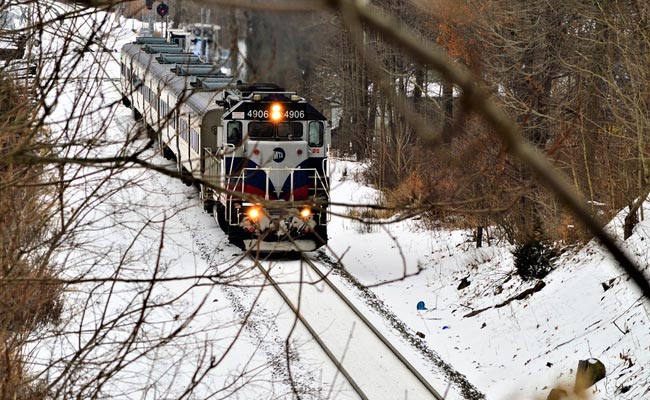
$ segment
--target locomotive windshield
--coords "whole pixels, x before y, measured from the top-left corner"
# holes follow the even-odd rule
[[[322,122],[318,121],[309,121],[308,145],[311,147],[319,147],[323,146],[324,134],[324,127]]]
[[[275,139],[280,140],[302,140],[303,136],[303,124],[299,122],[284,122],[275,124],[268,122],[248,122],[248,137],[255,140]]]
[[[281,123],[277,125],[277,138],[285,138],[290,140],[295,139],[301,139],[303,134],[303,128],[302,123],[292,122],[286,123]]]

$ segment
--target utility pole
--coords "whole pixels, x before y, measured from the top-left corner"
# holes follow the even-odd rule
[[[210,62],[209,59],[209,51],[210,43],[212,42],[212,38],[208,39],[210,40],[206,40],[205,47],[205,58],[206,62]],[[209,7],[206,11],[206,20],[205,25],[209,24],[210,16],[210,9]],[[211,29],[207,31],[209,32],[213,32],[213,30]]]
[[[153,10],[150,10],[149,13],[149,27],[150,35],[153,36],[155,31],[154,25],[155,15],[153,12]]]
[[[199,41],[200,39],[199,58],[203,61],[207,61],[204,58],[205,51],[204,49],[206,46],[204,34],[205,22],[204,23],[205,8],[202,7],[200,11],[200,20]]]
[[[148,16],[148,35],[152,36],[154,32],[153,19],[152,20],[153,14],[153,6],[154,0],[145,0],[145,5],[146,11],[147,9],[149,13]],[[142,12],[142,15],[141,20],[144,25],[145,21],[145,10],[143,8]],[[145,35],[144,34],[143,29],[141,27],[141,34]]]

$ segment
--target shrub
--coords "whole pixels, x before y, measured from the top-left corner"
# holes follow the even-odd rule
[[[57,270],[49,257],[52,253],[47,248],[50,238],[52,202],[52,187],[47,185],[45,166],[34,163],[23,163],[13,160],[12,155],[35,150],[42,151],[37,144],[44,132],[35,123],[37,115],[33,100],[26,95],[26,89],[18,86],[8,77],[0,76],[0,178],[0,264],[0,399],[4,400],[49,398],[47,391],[47,382],[37,380],[29,374],[29,353],[38,343],[38,333],[61,321],[63,287],[55,282]]]
[[[512,253],[514,257],[514,264],[518,275],[524,280],[540,279],[544,277],[554,269],[553,262],[557,254],[557,250],[551,245],[543,240],[535,239],[531,239],[526,242],[518,245]]]

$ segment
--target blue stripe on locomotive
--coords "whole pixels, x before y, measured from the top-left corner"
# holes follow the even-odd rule
[[[255,171],[259,166],[254,162],[248,159],[241,157],[228,157],[226,160],[226,171],[230,171],[232,165],[232,170],[236,175],[240,175],[240,171],[243,169],[242,165],[246,162],[246,168],[249,168],[245,177],[245,191],[250,191],[250,189],[255,189],[253,194],[262,195],[266,192],[266,174],[263,170]],[[321,177],[324,177],[323,166],[323,162],[324,158],[309,158],[305,160],[297,166],[298,170],[294,171],[293,177],[293,184],[294,190],[305,188],[313,182],[313,177],[309,178],[313,173],[310,169],[315,169]],[[283,184],[280,194],[277,198],[284,199],[288,199],[290,195],[291,185],[291,178],[289,175]],[[276,193],[276,188],[269,179],[269,194],[275,197]],[[238,190],[241,186],[241,182],[237,182],[238,188],[229,188]]]

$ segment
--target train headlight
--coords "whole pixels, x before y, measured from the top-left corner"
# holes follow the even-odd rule
[[[301,209],[299,213],[300,218],[303,219],[308,219],[312,216],[312,212],[310,208],[306,207],[302,209]]]
[[[247,215],[250,220],[254,221],[258,221],[261,215],[261,209],[258,207],[250,207],[247,211]]]
[[[273,103],[271,106],[270,113],[270,117],[272,121],[276,122],[282,119],[282,110],[283,112],[282,106],[278,103]]]

